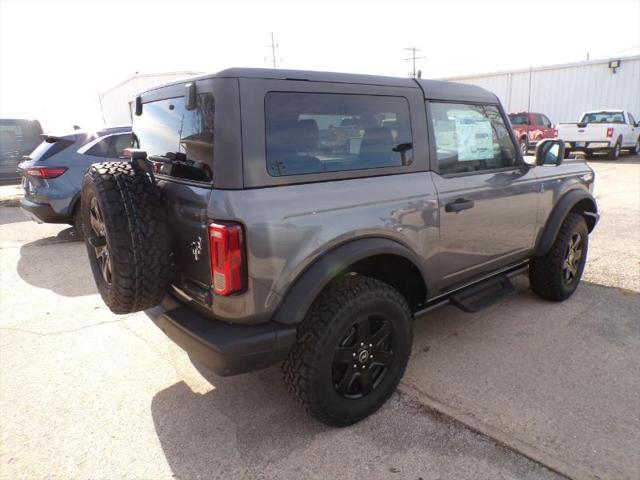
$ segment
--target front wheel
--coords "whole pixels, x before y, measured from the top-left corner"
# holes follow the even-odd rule
[[[372,278],[356,275],[351,275],[335,281],[322,292],[299,327],[296,342],[283,366],[285,382],[290,392],[306,409],[312,416],[329,425],[344,426],[355,423],[371,414],[381,407],[395,390],[404,372],[410,353],[412,341],[412,315],[405,299],[399,292],[387,284]]]
[[[566,217],[554,242],[549,252],[543,256],[531,259],[529,275],[532,291],[542,298],[554,301],[561,301],[566,299],[574,293],[580,281],[585,265],[588,247],[588,230],[586,222],[582,215],[575,213],[570,213]]]

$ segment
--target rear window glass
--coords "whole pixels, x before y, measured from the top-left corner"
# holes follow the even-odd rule
[[[509,117],[512,125],[527,125],[528,123],[528,116],[524,114],[510,114]]]
[[[598,112],[596,113],[589,113],[584,115],[580,123],[617,123],[624,124],[624,118],[622,112]]]
[[[201,94],[196,97],[196,109],[186,110],[184,97],[161,100],[144,104],[142,116],[134,116],[133,131],[133,147],[146,151],[149,159],[157,163],[156,171],[165,175],[201,181],[211,181],[212,177],[214,129],[214,102],[211,94]]]
[[[413,150],[408,101],[401,97],[332,94],[269,92],[265,100],[266,122],[266,148],[267,168],[270,175],[279,176],[406,166],[412,164]]]

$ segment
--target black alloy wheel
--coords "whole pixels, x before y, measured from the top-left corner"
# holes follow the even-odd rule
[[[563,266],[563,280],[566,284],[570,284],[576,280],[583,252],[582,249],[583,242],[581,232],[576,231],[570,237],[565,254]]]
[[[107,285],[111,285],[112,277],[112,263],[106,239],[106,229],[102,213],[98,201],[96,197],[92,197],[89,209],[90,217],[90,226],[93,233],[89,241],[95,252],[95,256],[104,281]]]
[[[357,399],[369,394],[380,384],[393,363],[395,355],[395,334],[393,321],[383,315],[373,314],[364,317],[353,323],[348,332],[340,341],[334,351],[332,369],[332,376],[335,389],[343,398]]]

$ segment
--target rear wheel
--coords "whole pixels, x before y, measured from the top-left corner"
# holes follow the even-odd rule
[[[170,279],[169,238],[164,210],[161,204],[159,188],[146,176],[136,173],[129,163],[113,163],[93,164],[84,177],[81,202],[82,219],[88,255],[94,278],[104,302],[115,313],[129,313],[143,310],[159,304],[165,293]]]
[[[545,256],[533,258],[530,263],[530,270],[529,274],[532,290],[540,297],[548,300],[557,301],[565,300],[573,294],[579,284],[585,265],[588,247],[588,230],[586,222],[582,215],[575,213],[570,213],[565,219],[555,240],[549,252]]]
[[[631,153],[634,155],[640,155],[640,137],[638,137],[634,146],[631,150]]]
[[[355,275],[341,278],[329,286],[318,298],[299,327],[296,342],[283,366],[285,383],[292,394],[317,419],[329,425],[344,426],[354,423],[373,413],[383,405],[396,388],[404,372],[410,353],[412,338],[412,316],[405,298],[396,290],[387,284],[371,278]]]
[[[620,140],[618,140],[614,146],[614,147],[610,149],[608,158],[612,160],[616,160],[619,158],[620,154]]]
[[[82,218],[82,214],[80,204],[74,209],[73,222],[73,239],[80,241],[84,240],[83,225]]]

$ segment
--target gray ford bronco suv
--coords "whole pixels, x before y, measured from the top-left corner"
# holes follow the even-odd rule
[[[448,303],[474,313],[514,292],[511,276],[528,272],[532,290],[545,300],[562,301],[578,287],[586,259],[589,236],[599,217],[592,193],[594,174],[583,160],[565,159],[562,140],[546,140],[537,145],[535,162],[525,162],[499,99],[493,94],[476,86],[426,80],[318,72],[257,69],[230,69],[147,90],[136,98],[130,161],[94,164],[85,175],[81,201],[88,256],[101,296],[113,312],[124,313],[145,310],[158,327],[197,361],[221,375],[235,375],[282,362],[286,386],[313,416],[330,425],[351,425],[377,410],[394,391],[404,372],[411,351],[413,318]]]

